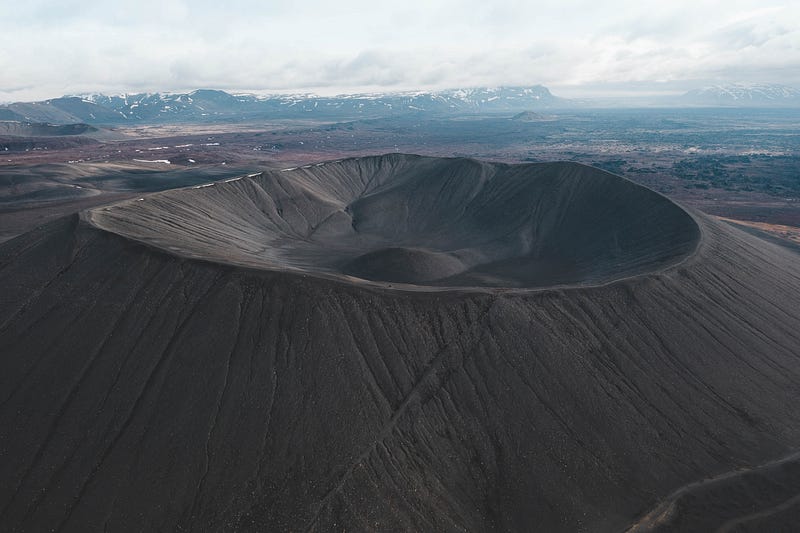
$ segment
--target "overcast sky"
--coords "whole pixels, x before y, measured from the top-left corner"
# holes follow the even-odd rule
[[[766,82],[800,86],[800,3],[796,0],[657,1],[509,0],[430,0],[423,2],[284,0],[143,0],[120,2],[85,0],[0,0],[0,101],[26,100],[89,92],[177,91],[199,88],[271,92],[308,91],[324,94],[359,91],[544,84],[559,96],[582,96],[674,92],[711,83]]]

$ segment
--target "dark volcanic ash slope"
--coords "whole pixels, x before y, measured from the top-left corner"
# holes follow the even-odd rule
[[[763,464],[789,455],[800,446],[800,271],[797,255],[698,214],[689,215],[659,195],[597,170],[570,164],[510,166],[385,155],[157,194],[59,221],[0,245],[0,524],[8,531],[180,530],[239,531],[419,530],[620,531],[631,525],[644,530],[651,510],[702,479],[747,467],[783,482],[759,485],[774,492],[755,501],[734,482],[712,484],[702,530],[735,523],[779,524],[793,510],[792,461]],[[670,506],[670,520],[690,531],[697,507]]]

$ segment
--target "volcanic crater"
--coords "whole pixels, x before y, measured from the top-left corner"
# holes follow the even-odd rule
[[[563,162],[521,165],[489,163],[466,159],[441,159],[397,154],[352,159],[262,173],[205,186],[170,191],[92,211],[89,218],[97,227],[186,256],[261,268],[297,271],[358,281],[382,282],[437,287],[483,287],[536,288],[550,286],[598,284],[661,268],[690,254],[699,240],[700,230],[690,215],[663,196],[624,179],[584,165]]]
[[[791,531],[800,520],[800,313],[800,262],[796,253],[693,210],[689,212],[654,192],[599,170],[570,163],[511,165],[391,154],[274,171],[142,197],[59,219],[0,244],[0,479],[0,529],[7,531],[554,531]]]

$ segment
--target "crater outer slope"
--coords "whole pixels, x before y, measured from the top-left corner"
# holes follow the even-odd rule
[[[513,176],[532,167],[497,167],[474,162],[391,156],[370,159],[372,179],[344,169],[366,164],[342,162],[323,189],[311,167],[284,179],[277,173],[196,189],[175,191],[63,219],[0,245],[0,526],[5,531],[521,531],[586,532],[668,530],[670,524],[707,531],[745,523],[787,529],[796,513],[795,461],[781,460],[800,449],[800,263],[796,254],[696,212],[690,216],[618,178],[571,165],[533,167],[543,174],[518,182]],[[551,243],[543,234],[561,235],[579,221],[535,219],[546,231],[518,244],[530,220],[532,199],[504,193],[506,184],[518,192],[551,172],[559,206],[551,216],[557,218],[583,200],[582,189],[598,186],[595,204],[626,203],[617,183],[663,224],[644,230],[622,224],[616,259],[590,241],[570,247],[571,287],[541,288],[541,277],[522,277],[509,257],[543,258]],[[436,204],[489,206],[495,197],[505,198],[506,211],[486,220],[453,213],[459,223],[442,229],[422,213],[453,212]],[[414,263],[413,283],[398,289],[343,273],[385,272],[394,261]],[[422,203],[405,225],[381,217],[396,206],[392,194]],[[438,194],[412,179],[416,164],[436,170]],[[424,235],[430,240],[388,244],[388,236]],[[215,194],[242,207],[226,209],[222,225]],[[420,192],[394,192],[388,177],[409,174],[395,186]],[[326,252],[340,236],[348,254]],[[552,168],[585,176],[572,183]],[[494,225],[513,230],[505,243]],[[750,487],[773,488],[753,498]],[[597,269],[583,259],[599,253]],[[439,170],[458,165],[449,180]],[[603,231],[593,238],[613,243]]]

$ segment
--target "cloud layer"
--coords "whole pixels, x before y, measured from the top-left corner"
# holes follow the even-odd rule
[[[182,90],[205,87],[233,90],[343,92],[371,90],[542,83],[565,95],[635,91],[680,90],[711,82],[769,82],[800,85],[800,5],[783,1],[754,0],[649,2],[564,0],[514,1],[435,0],[405,3],[345,0],[336,3],[310,0],[304,2],[237,0],[226,2],[166,0],[111,3],[88,0],[32,0],[14,3],[4,0],[0,37],[0,100],[47,98],[67,93]]]

